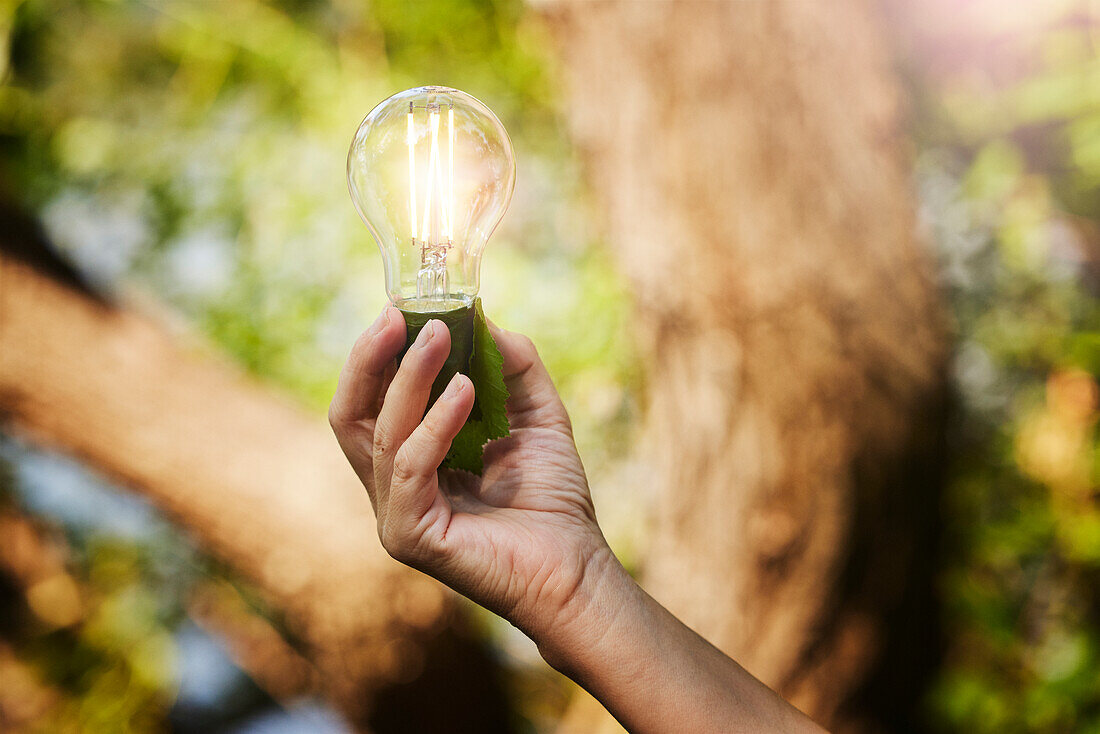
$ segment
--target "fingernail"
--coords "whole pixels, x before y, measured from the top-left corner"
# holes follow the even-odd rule
[[[458,373],[456,373],[451,379],[443,393],[440,396],[439,400],[447,400],[455,398],[461,392],[462,382]]]
[[[436,328],[437,320],[432,319],[428,321],[422,328],[413,345],[420,348],[426,347],[434,337]]]
[[[389,307],[386,306],[369,328],[369,334],[373,336],[379,333],[388,325],[389,319]]]

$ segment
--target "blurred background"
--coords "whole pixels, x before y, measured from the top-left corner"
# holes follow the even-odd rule
[[[797,608],[802,649],[747,666],[837,730],[1100,732],[1100,458],[1096,436],[1100,335],[1100,4],[1063,0],[840,3],[827,19],[804,3],[582,3],[505,0],[146,0],[3,0],[0,4],[0,257],[0,730],[18,732],[410,732],[399,723],[413,709],[446,707],[446,688],[465,675],[489,680],[467,722],[442,731],[605,731],[570,683],[543,664],[532,644],[507,624],[386,564],[349,471],[328,495],[310,484],[335,474],[322,418],[347,349],[385,302],[380,256],[346,194],[346,148],[360,120],[381,98],[431,82],[463,88],[489,104],[512,134],[520,168],[515,199],[484,257],[481,294],[491,319],[534,338],[570,410],[604,531],[628,568],[652,580],[660,598],[740,658],[738,626]],[[359,544],[374,554],[330,587],[365,586],[382,610],[336,600],[352,610],[332,623],[308,602],[327,559]],[[711,98],[750,101],[758,79],[775,93],[759,105],[732,105],[710,122],[695,165],[676,142],[713,109],[676,105],[697,83]],[[290,536],[280,522],[334,496],[358,513],[360,540],[321,542],[328,514]],[[817,292],[842,304],[814,312],[812,333],[835,332],[842,347],[757,332],[770,313],[799,313]],[[722,502],[720,537],[738,536],[721,561],[692,560],[690,508],[712,515]],[[929,597],[865,592],[897,569],[852,572],[851,558],[865,551],[895,558]],[[755,29],[747,42],[677,51],[713,13]],[[730,278],[716,285],[653,284],[710,268],[727,245]],[[710,182],[711,214],[676,230],[697,177]],[[195,468],[181,444],[208,424],[218,466]],[[846,664],[828,686],[799,671],[817,652]],[[478,650],[476,670],[431,641],[452,635]],[[799,568],[826,569],[794,596],[743,591],[797,583]],[[911,664],[884,628],[895,625],[929,653]],[[887,417],[847,433],[828,427],[869,407]],[[729,348],[694,351],[686,336],[721,328]],[[887,692],[869,683],[882,664],[914,673]],[[676,583],[733,588],[741,601],[693,597]],[[800,416],[767,421],[777,392],[798,400]],[[228,518],[265,504],[255,527],[218,525],[223,498]],[[889,218],[890,225],[816,226],[817,205],[844,222]],[[273,455],[262,474],[235,465],[237,439],[246,457]],[[896,545],[875,545],[876,529],[909,522]],[[805,163],[816,194],[785,186]],[[352,664],[333,651],[360,645],[375,652]],[[796,335],[806,325],[777,316],[770,331]],[[829,465],[823,478],[768,467]],[[706,368],[715,394],[697,392],[692,370]],[[818,369],[802,364],[819,349],[837,355]],[[598,95],[609,68],[622,97]],[[724,234],[716,245],[690,236],[705,227]],[[266,435],[230,430],[234,424],[265,423]],[[274,572],[257,557],[284,548]],[[769,439],[798,455],[770,458]],[[895,317],[874,298],[908,304]],[[887,205],[860,187],[890,192]],[[730,292],[720,306],[699,295]]]

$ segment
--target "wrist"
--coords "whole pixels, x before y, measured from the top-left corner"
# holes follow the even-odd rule
[[[605,544],[588,562],[582,579],[574,592],[553,619],[545,621],[532,635],[543,658],[558,671],[575,679],[583,666],[585,654],[599,650],[623,624],[623,620],[636,612],[644,594],[609,548]]]

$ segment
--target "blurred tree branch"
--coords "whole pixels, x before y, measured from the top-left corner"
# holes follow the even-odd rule
[[[55,261],[43,236],[27,219],[5,206],[0,227],[0,413],[15,430],[70,453],[148,497],[196,535],[213,554],[256,585],[283,615],[285,624],[319,674],[328,697],[356,724],[385,732],[402,723],[432,731],[442,725],[477,731],[506,731],[507,707],[488,657],[467,631],[451,594],[431,580],[390,560],[375,539],[369,503],[326,426],[177,332],[95,296]],[[430,693],[439,706],[410,705]]]
[[[214,580],[195,588],[187,607],[188,615],[207,632],[224,640],[235,663],[262,689],[276,700],[286,702],[308,693],[323,693],[316,670],[309,661],[281,636],[275,626],[251,608],[232,585],[224,581]]]

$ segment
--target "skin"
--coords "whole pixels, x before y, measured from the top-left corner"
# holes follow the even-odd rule
[[[483,477],[438,468],[474,403],[474,389],[468,377],[458,374],[425,415],[432,384],[450,350],[449,330],[439,321],[429,321],[396,370],[395,358],[404,345],[406,330],[401,312],[389,306],[355,343],[341,376],[328,416],[340,445],[370,496],[382,545],[397,560],[430,575],[511,622],[534,640],[545,660],[588,690],[631,732],[819,732],[824,731],[667,611],[636,584],[611,552],[598,524],[566,411],[530,339],[490,325],[504,359],[511,436],[487,445]]]

